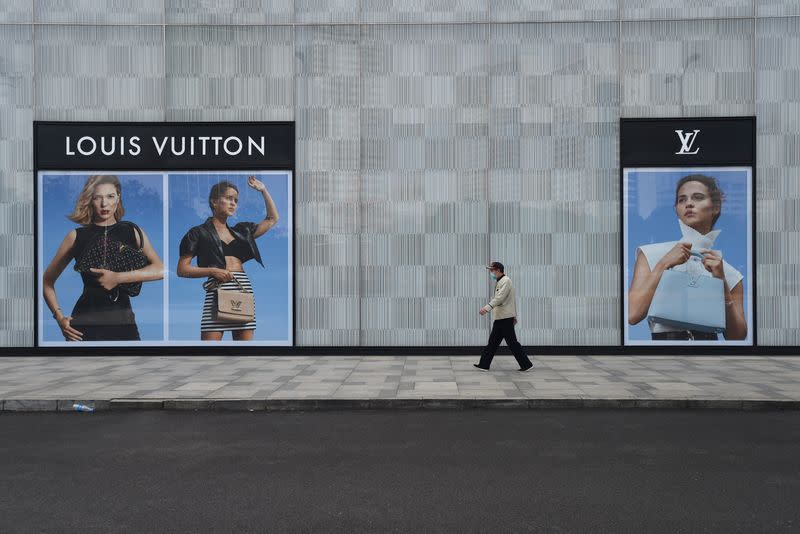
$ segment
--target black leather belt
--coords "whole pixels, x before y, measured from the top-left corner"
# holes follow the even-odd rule
[[[657,333],[651,333],[652,340],[718,340],[718,335],[715,333],[687,330],[676,331]]]

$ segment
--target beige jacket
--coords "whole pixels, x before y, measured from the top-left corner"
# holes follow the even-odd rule
[[[516,312],[515,291],[511,280],[506,274],[496,282],[495,295],[484,308],[487,312],[491,311],[493,320],[497,320],[516,317]]]

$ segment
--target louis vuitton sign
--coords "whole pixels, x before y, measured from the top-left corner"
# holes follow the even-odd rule
[[[620,153],[622,166],[639,165],[751,165],[755,156],[755,117],[721,117],[715,118],[622,119],[620,129],[620,135],[622,140]]]
[[[36,158],[39,168],[44,170],[65,169],[151,170],[160,169],[184,169],[201,168],[210,170],[255,168],[266,169],[283,169],[292,167],[294,156],[294,123],[59,123],[37,122],[36,127]]]

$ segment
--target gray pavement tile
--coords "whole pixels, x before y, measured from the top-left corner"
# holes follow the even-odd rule
[[[343,391],[337,390],[336,392],[328,396],[327,398],[338,399],[356,399],[365,401],[377,397],[378,394],[369,391],[359,390]]]
[[[287,382],[293,379],[295,375],[283,375],[279,376],[271,377],[270,380],[272,382]]]
[[[254,393],[253,397],[265,398],[276,390],[278,386],[273,387],[275,388],[264,388],[260,389]]]
[[[458,395],[458,388],[455,382],[446,383],[440,382],[417,382],[413,391],[416,393],[431,394],[437,394]]]
[[[217,399],[222,398],[230,399],[233,398],[254,398],[257,391],[259,391],[259,388],[251,386],[247,387],[232,387],[224,387],[210,393],[208,397]]]
[[[141,397],[153,392],[155,390],[148,389],[142,389],[144,390],[139,390],[131,391],[129,394],[125,395],[120,395],[130,398],[136,398]]]
[[[648,390],[644,390],[635,388],[625,388],[626,395],[630,395],[642,399],[649,399],[654,397],[652,393]]]

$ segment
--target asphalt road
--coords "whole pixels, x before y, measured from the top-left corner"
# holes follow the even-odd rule
[[[205,413],[149,412],[81,414],[0,414],[0,532],[615,532],[800,532],[800,412],[640,411],[499,411],[254,413]]]

